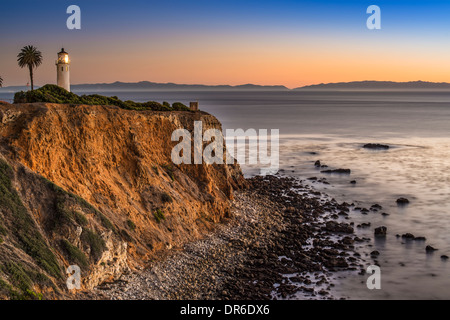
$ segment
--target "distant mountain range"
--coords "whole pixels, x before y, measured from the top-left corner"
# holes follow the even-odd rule
[[[353,82],[348,82],[330,83],[305,86],[294,89],[292,90],[365,90],[399,90],[422,89],[450,89],[450,83],[440,82],[441,83],[432,82],[418,81],[404,82],[382,81],[355,81]]]
[[[71,85],[72,90],[85,91],[106,91],[113,90],[111,91],[124,90],[165,90],[186,90],[199,91],[210,90],[214,91],[229,90],[242,90],[246,91],[257,90],[273,90],[277,91],[282,90],[290,90],[284,86],[266,86],[249,84],[233,86],[229,85],[212,85],[190,84],[160,83],[145,81],[134,83],[117,82],[111,83],[87,84]]]
[[[84,92],[127,91],[173,91],[177,90],[184,91],[242,91],[289,91],[312,90],[430,90],[435,89],[446,90],[450,90],[450,83],[440,82],[441,83],[420,81],[404,82],[380,81],[361,81],[317,84],[291,89],[281,85],[270,86],[249,84],[233,86],[229,85],[212,85],[190,84],[160,83],[145,81],[131,83],[123,82],[71,85],[72,91]],[[0,92],[15,92],[29,89],[24,86],[11,86],[9,87],[0,88]]]

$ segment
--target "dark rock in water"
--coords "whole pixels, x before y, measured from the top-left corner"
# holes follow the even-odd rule
[[[309,152],[309,154],[313,155],[317,155],[317,152]]]
[[[420,237],[415,237],[414,240],[417,241],[426,241],[426,238],[422,236],[418,236]]]
[[[380,255],[379,251],[375,250],[371,252],[370,255],[372,256],[376,256]]]
[[[314,163],[315,167],[321,167],[321,164],[320,160],[318,160]]]
[[[349,182],[352,184],[356,184],[357,183],[356,180],[353,180]]]
[[[350,174],[351,172],[351,170],[349,169],[336,169],[332,170],[323,170],[320,172],[325,173],[333,173],[346,174]]]
[[[429,245],[427,245],[425,249],[427,253],[428,252],[432,252],[437,250],[439,250]]]
[[[389,214],[385,212],[381,213],[382,216],[388,216]]]
[[[407,234],[404,234],[400,237],[407,239],[414,239],[415,237],[414,235],[410,233],[405,233]]]
[[[369,143],[364,145],[363,144],[363,148],[378,150],[386,150],[390,148],[388,145],[380,144]]]
[[[387,233],[387,228],[385,226],[381,226],[376,228],[375,227],[374,233],[375,235],[380,236],[385,236]]]
[[[354,242],[354,240],[347,236],[342,239],[342,243],[346,244],[347,245],[352,245]]]
[[[319,291],[318,294],[321,295],[328,295],[329,293],[329,292],[323,289]]]
[[[349,224],[343,223],[338,223],[334,221],[328,221],[323,229],[327,231],[334,232],[349,233],[353,233],[354,231],[353,226],[352,228]]]
[[[368,223],[363,223],[356,226],[359,228],[367,228],[371,226],[371,224],[369,221]]]
[[[371,209],[380,210],[382,209],[382,206],[378,204],[375,204],[371,206]]]
[[[443,260],[447,260],[450,258],[446,255],[441,255],[441,259]]]
[[[336,258],[335,259],[334,257],[330,259],[325,261],[324,264],[327,268],[334,268],[332,267],[344,268],[348,267],[348,264],[345,259],[340,257]]]
[[[409,200],[406,198],[405,198],[401,197],[403,198],[398,198],[396,201],[396,203],[400,205],[404,205],[409,203]]]
[[[370,211],[366,208],[362,208],[361,211],[361,213],[366,214]]]
[[[312,181],[317,180],[317,177],[309,177],[311,178],[307,178],[307,180],[311,180]]]

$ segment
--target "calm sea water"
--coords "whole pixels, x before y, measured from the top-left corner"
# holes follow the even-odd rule
[[[116,95],[123,100],[184,102],[199,101],[201,109],[213,114],[222,122],[224,129],[280,129],[280,168],[284,169],[283,174],[291,175],[302,179],[313,176],[326,178],[331,184],[313,183],[314,187],[341,201],[353,202],[359,206],[369,207],[376,202],[384,207],[382,211],[365,215],[353,211],[350,215],[355,224],[369,221],[372,227],[362,230],[357,228],[358,235],[373,238],[373,228],[383,225],[389,229],[385,240],[375,240],[359,248],[368,265],[374,263],[367,253],[377,249],[381,254],[377,259],[381,267],[382,290],[368,290],[365,283],[367,277],[345,272],[337,275],[338,286],[334,289],[335,296],[353,299],[450,299],[450,261],[441,260],[440,255],[450,255],[450,92],[309,92],[126,92],[102,93],[108,95]],[[323,174],[312,165],[317,159],[331,168],[348,168],[353,171],[350,176]],[[361,148],[364,143],[382,143],[392,146],[388,151],[372,151]],[[427,242],[407,241],[395,236],[407,232],[426,237]],[[407,197],[411,203],[405,207],[398,207],[394,201],[400,197]],[[430,255],[425,252],[426,244],[439,249]],[[255,169],[243,165],[246,176],[255,174]],[[5,94],[0,94],[0,100],[10,98]],[[388,216],[382,216],[379,212],[388,212]],[[349,180],[356,180],[357,184],[350,184]]]

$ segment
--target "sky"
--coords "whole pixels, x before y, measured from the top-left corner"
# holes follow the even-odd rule
[[[69,53],[71,61],[71,84],[148,81],[194,84],[240,84],[283,85],[292,88],[310,84],[369,80],[450,82],[450,1],[351,1],[284,1],[209,0],[205,1],[153,0],[70,0],[39,1],[33,0],[0,0],[0,75],[4,80],[3,86],[24,85],[28,82],[28,71],[17,66],[17,54],[24,45],[34,45],[43,53],[44,63],[35,71],[35,84],[56,83],[55,57],[62,47]],[[81,8],[81,30],[70,30],[66,28],[67,7],[74,4]],[[365,24],[370,15],[365,12],[370,5],[378,5],[381,10],[381,30],[369,30]]]

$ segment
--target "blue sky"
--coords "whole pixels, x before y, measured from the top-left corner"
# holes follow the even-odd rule
[[[21,47],[28,44],[34,44],[43,52],[46,59],[45,69],[39,70],[43,82],[50,82],[54,76],[51,67],[54,54],[63,46],[74,55],[71,60],[82,62],[84,67],[89,65],[89,69],[78,68],[84,74],[77,74],[73,80],[81,82],[124,80],[143,80],[189,82],[190,78],[182,75],[179,69],[186,65],[186,72],[193,74],[191,82],[212,83],[246,83],[283,83],[283,73],[274,70],[286,68],[286,80],[292,87],[296,82],[288,66],[280,65],[280,59],[292,59],[291,65],[296,67],[302,76],[298,80],[299,84],[319,82],[321,75],[324,81],[347,80],[335,74],[329,77],[322,70],[316,78],[310,71],[302,74],[301,64],[295,59],[314,59],[318,56],[323,57],[325,64],[337,60],[347,63],[343,57],[348,52],[348,59],[354,59],[357,54],[370,56],[373,51],[381,53],[391,51],[396,62],[402,54],[406,58],[412,55],[419,64],[433,58],[433,51],[441,61],[450,51],[450,1],[233,1],[121,1],[117,0],[65,1],[2,0],[0,4],[1,19],[0,24],[2,48],[0,52],[0,73],[5,79],[6,85],[23,83],[23,76],[11,62]],[[249,59],[246,55],[252,54],[268,68],[266,73],[259,72],[257,67],[246,69],[241,78],[228,75],[215,77],[199,70],[203,66],[199,59],[207,62],[204,68],[227,74],[215,65],[222,63],[230,65],[249,65]],[[364,24],[368,16],[364,10],[371,4],[379,5],[382,12],[382,30],[369,31]],[[82,30],[66,29],[66,8],[73,3],[81,7],[82,14]],[[85,61],[90,57],[97,60],[101,57],[103,62],[94,68]],[[443,77],[437,70],[431,70],[429,79],[437,81]],[[145,73],[138,74],[139,70],[130,65],[140,59]],[[105,69],[120,65],[116,74]],[[368,73],[367,78],[382,77],[375,72]],[[411,61],[404,67],[407,72],[415,64]],[[375,58],[371,57],[366,61],[368,69]],[[170,68],[169,57],[179,72]],[[193,47],[198,48],[197,59],[195,53]],[[424,69],[418,76],[426,76]],[[302,54],[302,49],[312,52]],[[393,75],[386,73],[386,80]],[[362,61],[357,67],[365,67]],[[188,68],[188,63],[197,67]],[[162,53],[166,49],[166,59]],[[293,53],[288,56],[283,51]]]

